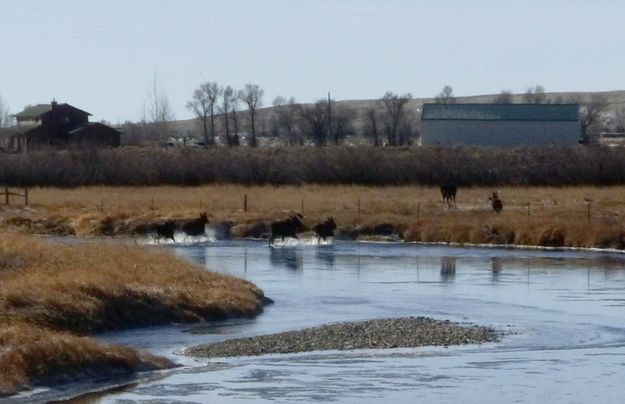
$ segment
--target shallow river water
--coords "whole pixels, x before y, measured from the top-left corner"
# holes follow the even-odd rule
[[[621,402],[625,393],[625,254],[575,251],[468,248],[398,244],[340,242],[325,245],[293,244],[269,248],[265,241],[230,241],[171,246],[176,254],[216,271],[242,277],[255,283],[276,302],[255,319],[242,319],[201,326],[158,327],[106,335],[104,339],[145,349],[185,365],[181,368],[93,399],[103,403],[148,402],[330,402],[353,403],[386,402],[545,402]],[[187,346],[234,338],[310,327],[332,322],[403,316],[426,316],[463,323],[490,326],[504,333],[500,342],[480,345],[383,350],[338,351],[209,360],[183,357],[176,352]]]

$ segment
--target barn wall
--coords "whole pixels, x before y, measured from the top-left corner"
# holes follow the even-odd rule
[[[568,145],[577,145],[581,136],[578,121],[475,121],[447,120],[424,120],[421,122],[422,128],[422,146],[466,145],[485,146],[505,146],[509,147],[522,146]]]

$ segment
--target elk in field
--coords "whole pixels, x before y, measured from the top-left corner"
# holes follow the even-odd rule
[[[176,228],[175,221],[169,220],[164,223],[156,224],[155,227],[157,236],[157,240],[159,240],[159,242],[161,238],[169,238],[175,242],[174,236],[174,232]]]
[[[206,213],[201,213],[200,218],[192,220],[186,222],[182,225],[182,229],[186,235],[193,236],[197,236],[205,234],[205,226],[208,222]]]
[[[502,211],[503,205],[502,201],[499,199],[498,195],[498,191],[496,192],[492,192],[492,196],[488,197],[491,202],[492,208],[494,213],[498,214]]]
[[[302,231],[306,229],[301,220],[303,217],[301,214],[297,213],[286,220],[272,222],[270,225],[270,232],[269,245],[272,245],[274,240],[278,237],[281,237],[282,241],[284,241],[285,237],[292,237],[298,240],[297,233]]]
[[[440,188],[441,190],[443,207],[446,203],[448,207],[452,207],[451,206],[452,200],[455,207],[456,202],[457,186],[454,184],[443,184]]]
[[[327,237],[334,237],[334,230],[336,229],[336,225],[335,221],[333,217],[329,217],[326,221],[318,224],[314,226],[313,230],[315,234],[318,238],[318,244],[322,237],[325,241]]]

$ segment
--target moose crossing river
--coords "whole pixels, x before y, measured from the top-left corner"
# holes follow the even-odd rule
[[[386,402],[552,402],[620,402],[625,392],[625,253],[558,250],[467,248],[396,243],[339,242],[320,245],[305,241],[269,248],[266,241],[215,241],[197,244],[170,245],[175,254],[216,271],[242,277],[256,283],[275,303],[254,319],[239,319],[198,326],[157,327],[104,335],[102,339],[138,347],[170,358],[185,366],[94,398],[99,402],[342,402],[351,403]],[[335,351],[218,359],[189,358],[176,353],[184,347],[232,338],[280,332],[335,322],[406,316],[422,316],[493,327],[504,334],[499,342],[477,345],[381,350]]]

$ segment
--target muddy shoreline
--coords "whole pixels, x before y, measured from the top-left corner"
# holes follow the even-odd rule
[[[493,342],[498,340],[495,330],[485,327],[456,325],[448,321],[441,321],[423,317],[408,317],[410,318],[380,319],[357,322],[339,323],[293,331],[247,338],[237,339],[192,347],[183,351],[184,355],[208,358],[219,357],[254,356],[269,354],[277,354],[330,350],[405,348],[432,345],[459,345],[475,343]]]

